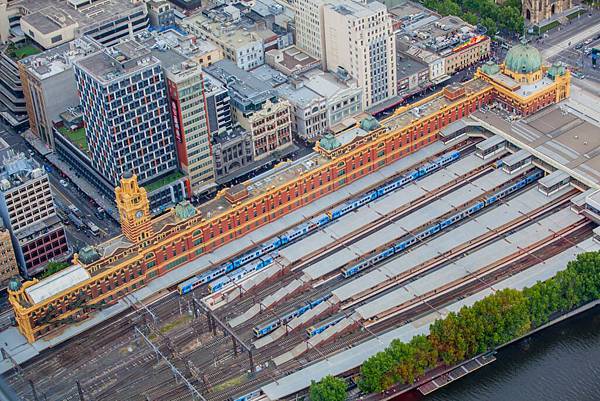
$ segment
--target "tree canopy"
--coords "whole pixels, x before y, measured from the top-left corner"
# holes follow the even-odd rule
[[[347,397],[347,385],[344,380],[330,375],[328,375],[318,382],[312,381],[309,391],[310,401],[344,401]]]
[[[425,0],[424,5],[444,16],[451,15],[459,16],[472,25],[478,24],[486,28],[491,37],[499,30],[508,33],[521,33],[524,25],[524,20],[521,14],[521,0],[506,0],[501,5],[492,0]]]
[[[396,383],[411,384],[428,370],[443,364],[450,366],[490,350],[526,334],[531,330],[544,324],[554,317],[558,315],[600,298],[600,252],[580,253],[575,260],[569,262],[566,269],[558,273],[552,278],[522,290],[506,289],[494,293],[468,307],[466,306],[432,323],[429,336],[416,336],[408,344],[394,339],[385,350],[374,355],[365,361],[361,368],[361,378],[358,388],[367,393],[383,391]]]
[[[65,268],[70,266],[70,263],[66,262],[49,262],[45,271],[42,273],[41,278],[45,278]]]

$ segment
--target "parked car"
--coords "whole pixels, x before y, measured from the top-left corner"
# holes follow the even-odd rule
[[[63,187],[68,188],[68,183],[64,180],[62,178],[59,182]]]

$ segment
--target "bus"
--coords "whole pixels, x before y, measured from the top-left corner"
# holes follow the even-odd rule
[[[69,220],[72,222],[77,229],[81,229],[85,227],[85,226],[81,219],[78,218],[74,213],[70,212],[68,215]]]
[[[86,222],[86,223],[92,235],[97,236],[99,235],[100,231],[99,227],[94,224],[94,223],[90,221]]]

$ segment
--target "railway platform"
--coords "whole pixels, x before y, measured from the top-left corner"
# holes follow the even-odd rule
[[[284,231],[301,223],[311,216],[321,213],[347,198],[362,192],[379,182],[387,180],[395,175],[400,171],[410,168],[413,164],[418,164],[438,153],[448,150],[451,147],[440,142],[435,142],[379,170],[361,178],[351,184],[321,198],[250,233],[219,248],[212,252],[182,266],[152,281],[146,286],[129,294],[126,298],[119,300],[116,304],[97,312],[92,316],[81,323],[69,325],[60,333],[51,338],[40,339],[29,345],[15,327],[0,332],[0,343],[16,363],[21,364],[38,355],[43,351],[62,343],[108,320],[113,319],[127,311],[134,305],[138,305],[145,300],[159,293],[163,293],[167,297],[169,288],[186,279],[207,269],[211,266],[218,265],[243,250],[265,241],[276,233]],[[8,371],[14,367],[12,360],[0,360],[0,374]]]

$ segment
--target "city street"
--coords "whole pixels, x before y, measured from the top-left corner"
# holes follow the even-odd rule
[[[586,48],[600,47],[600,10],[592,10],[591,15],[587,13],[577,18],[567,25],[561,26],[547,33],[541,38],[533,43],[540,49],[544,59],[549,62],[554,62],[559,61],[577,69],[586,76],[584,80],[574,77],[574,81],[584,81],[588,79],[594,80],[600,82],[600,65],[593,69],[591,57],[591,54],[584,54]],[[585,44],[583,42],[589,39],[593,39],[591,43]]]
[[[61,184],[61,180],[69,181],[67,178],[61,177],[60,172],[52,167],[49,176],[50,182],[57,209],[64,211],[72,204],[79,209],[80,214],[79,218],[85,223],[89,220],[98,227],[101,233],[97,236],[93,236],[87,228],[83,229],[78,229],[72,224],[65,225],[70,246],[74,252],[89,244],[96,244],[116,235],[120,232],[118,224],[112,219],[106,216],[101,219],[96,215],[97,211],[96,207],[88,197],[80,190],[71,183],[68,183],[66,188]],[[41,165],[48,165],[41,155],[33,150],[21,136],[5,125],[0,124],[0,136],[16,151],[28,154],[36,160]],[[60,213],[61,218],[65,217],[66,213]]]

